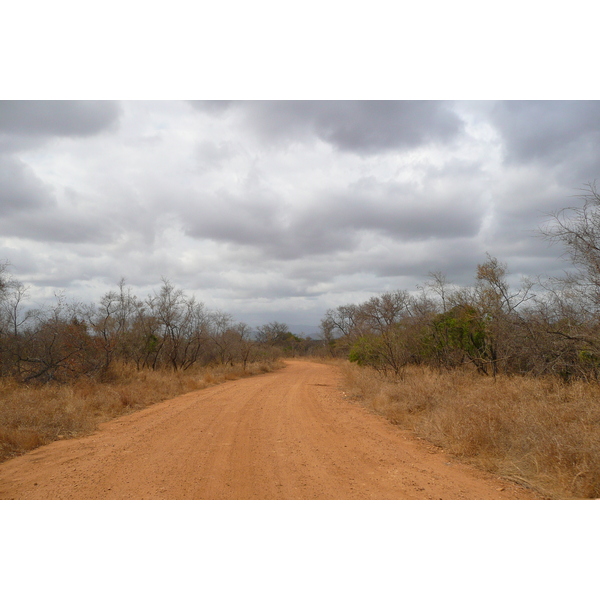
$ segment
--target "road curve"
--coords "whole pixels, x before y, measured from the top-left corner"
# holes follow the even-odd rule
[[[285,368],[273,373],[230,382],[169,400],[105,424],[92,436],[55,442],[0,465],[0,499],[536,499],[533,493],[514,484],[453,461],[448,456],[355,404],[347,401],[339,387],[340,375],[334,366],[302,361],[288,361]]]

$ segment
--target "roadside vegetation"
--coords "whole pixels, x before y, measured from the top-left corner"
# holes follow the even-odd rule
[[[8,273],[7,264],[0,266],[0,462],[52,441],[91,433],[102,422],[174,396],[228,380],[268,372],[282,366],[280,358],[308,352],[317,342],[293,335],[284,324],[273,322],[252,331],[248,325],[235,321],[231,315],[218,311],[211,311],[165,279],[158,291],[143,299],[137,298],[123,281],[113,290],[104,295],[97,304],[84,305],[61,296],[50,307],[25,308],[28,288]]]
[[[416,295],[400,290],[373,297],[364,303],[341,306],[327,312],[320,326],[330,356],[348,358],[350,362],[344,369],[348,390],[372,409],[463,458],[539,490],[550,498],[600,498],[600,196],[592,183],[585,190],[583,207],[565,209],[553,215],[540,233],[550,242],[562,244],[573,269],[563,278],[523,282],[516,290],[509,286],[507,266],[491,255],[477,268],[472,286],[453,286],[441,272],[434,272]]]
[[[598,385],[580,380],[567,383],[556,377],[538,377],[500,374],[495,378],[485,377],[467,369],[439,370],[426,365],[408,365],[402,379],[386,376],[372,369],[346,362],[342,366],[344,388],[350,397],[404,429],[412,431],[462,460],[536,490],[545,497],[559,499],[600,498],[600,406]]]

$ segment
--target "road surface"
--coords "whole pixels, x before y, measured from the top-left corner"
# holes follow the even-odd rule
[[[534,499],[538,496],[522,487],[462,464],[345,398],[340,388],[340,375],[334,366],[303,361],[288,361],[285,368],[269,374],[233,381],[175,398],[102,425],[99,431],[88,437],[55,442],[0,465],[0,499]]]

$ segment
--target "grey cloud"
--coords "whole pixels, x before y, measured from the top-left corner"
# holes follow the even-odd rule
[[[7,237],[17,237],[25,240],[69,244],[81,244],[85,243],[98,244],[110,242],[113,236],[107,224],[100,221],[92,214],[71,214],[66,211],[55,208],[45,207],[41,210],[31,213],[20,213],[9,218],[0,220],[0,234]]]
[[[344,150],[369,153],[384,149],[414,147],[429,142],[447,142],[460,132],[461,126],[460,119],[444,103],[403,101],[399,102],[387,101],[367,101],[340,104],[339,108],[330,103],[322,107],[317,119],[317,131],[320,136]]]
[[[245,246],[257,249],[264,256],[281,259],[295,258],[300,256],[320,254],[351,247],[353,243],[353,236],[341,228],[331,228],[330,224],[319,222],[318,218],[297,222],[284,219],[285,207],[281,199],[268,198],[256,194],[240,198],[223,192],[217,197],[206,199],[196,207],[193,214],[188,216],[184,225],[185,233],[191,237],[225,242],[238,246]]]
[[[416,285],[424,283],[428,277],[428,273],[435,270],[442,270],[454,281],[468,283],[472,281],[477,263],[485,260],[485,251],[475,238],[460,238],[449,240],[430,240],[426,242],[426,248],[422,242],[398,242],[391,240],[379,245],[376,240],[377,235],[365,237],[362,244],[354,249],[350,258],[341,254],[318,262],[302,259],[298,259],[286,267],[280,266],[286,277],[300,281],[306,286],[327,286],[330,292],[350,291],[356,288],[357,281],[368,282],[373,286],[384,286],[386,282],[395,281],[396,286],[416,291]]]
[[[0,132],[28,136],[68,136],[83,137],[93,135],[112,127],[117,123],[120,113],[120,108],[117,102],[109,101],[19,101],[5,100],[0,102]]]
[[[524,248],[523,244],[536,238],[536,231],[552,212],[560,209],[569,203],[568,196],[573,193],[569,188],[557,181],[556,169],[544,168],[524,168],[518,166],[505,169],[503,177],[493,185],[490,193],[493,207],[493,219],[489,226],[488,237],[489,243],[497,244],[502,240],[506,245],[511,244],[525,254],[531,252],[531,247]]]
[[[215,143],[209,140],[204,140],[197,145],[196,155],[198,160],[199,171],[202,172],[214,169],[218,169],[229,159],[234,156],[237,152],[233,144],[227,142]]]
[[[226,295],[231,298],[240,299],[272,298],[272,299],[281,298],[314,297],[320,294],[309,292],[305,283],[301,281],[289,280],[284,280],[281,276],[275,281],[255,282],[251,290],[242,285],[234,286],[230,283],[228,283]]]
[[[446,142],[459,133],[461,128],[461,121],[449,108],[447,104],[436,102],[392,101],[296,101],[292,102],[249,102],[248,119],[268,138],[297,137],[309,130],[318,137],[342,150],[362,154],[375,153],[384,150],[415,147],[433,141]]]
[[[422,241],[434,238],[442,240],[475,237],[481,228],[488,206],[484,199],[487,180],[480,174],[479,165],[457,161],[451,161],[443,168],[428,167],[424,169],[422,181],[400,182],[380,181],[373,177],[366,177],[352,183],[345,188],[330,192],[323,191],[317,203],[302,215],[297,226],[301,228],[317,228],[325,236],[332,230],[355,232],[370,232],[379,236],[381,241],[388,239],[405,242],[412,241]]]
[[[53,190],[39,179],[31,167],[19,159],[11,156],[0,156],[0,234],[7,236],[32,240],[70,243],[93,242],[105,242],[109,240],[115,227],[110,225],[102,215],[98,215],[96,210],[88,206],[86,200],[62,207],[58,203]]]
[[[442,239],[477,236],[487,207],[482,203],[473,202],[468,184],[462,185],[462,178],[453,183],[447,180],[445,175],[440,175],[436,183],[425,186],[418,192],[413,185],[381,182],[372,178],[362,179],[344,189],[316,192],[315,201],[293,208],[287,207],[283,198],[265,191],[235,196],[223,192],[212,198],[205,198],[186,218],[184,229],[190,237],[211,239],[256,249],[265,257],[281,260],[332,254],[357,248],[364,232],[373,232],[380,236],[380,240],[390,239],[406,241],[423,240],[435,237]]]
[[[15,236],[36,241],[56,242],[65,244],[92,243],[96,244],[109,242],[111,237],[106,228],[100,225],[97,219],[90,215],[75,215],[69,214],[64,211],[52,210],[44,210],[30,215],[21,214],[8,221],[3,221],[0,225],[0,233],[6,236]]]
[[[428,279],[428,273],[435,271],[443,271],[450,281],[466,284],[471,282],[475,272],[476,265],[485,260],[485,252],[478,244],[476,240],[467,238],[460,238],[449,241],[433,240],[428,243],[427,253],[417,246],[412,248],[412,253],[410,245],[401,252],[381,257],[369,258],[364,262],[364,267],[367,272],[375,273],[379,277],[385,278],[394,277],[409,277],[422,284]]]
[[[475,204],[472,198],[452,190],[448,193],[437,193],[427,188],[419,192],[411,185],[391,183],[383,184],[368,178],[357,183],[346,192],[321,205],[314,217],[316,221],[325,222],[331,227],[342,227],[378,231],[396,239],[411,240],[427,239],[431,237],[448,238],[476,235],[481,223],[485,206]]]
[[[154,287],[160,286],[161,276],[165,275],[179,281],[181,274],[176,256],[170,256],[160,248],[153,248],[145,251],[135,250],[124,252],[117,248],[99,250],[93,242],[87,240],[74,244],[54,243],[46,247],[46,252],[39,252],[40,244],[30,245],[25,257],[22,250],[10,261],[21,270],[23,260],[27,258],[29,263],[35,265],[34,270],[30,269],[28,280],[40,286],[48,286],[55,289],[80,287],[77,294],[86,296],[86,301],[98,301],[99,295],[89,296],[90,289],[100,285],[103,289],[114,288],[120,279],[124,277],[128,286],[133,286],[135,294],[142,298]]]
[[[54,201],[48,187],[36,177],[31,167],[19,159],[8,156],[0,156],[0,211],[4,219],[15,213],[36,210]]]
[[[40,140],[45,140],[46,138],[35,137],[24,135],[3,133],[0,129],[0,155],[8,155],[40,146]]]
[[[260,195],[245,196],[241,198],[222,189],[215,197],[206,197],[196,202],[193,208],[186,217],[184,228],[187,234],[193,237],[204,238],[241,244],[259,244],[281,229],[278,223],[279,211],[277,204],[270,199]]]
[[[491,120],[503,136],[506,146],[508,162],[540,160],[550,162],[568,159],[573,150],[587,152],[592,151],[597,162],[600,152],[600,101],[506,101],[497,103],[490,114]]]
[[[222,114],[233,108],[242,115],[242,121],[265,140],[292,142],[312,135],[344,151],[367,155],[387,150],[412,148],[431,142],[449,142],[462,131],[462,121],[451,109],[451,103],[435,101],[248,101],[223,104],[197,104],[194,108],[218,114]]]
[[[577,148],[570,147],[568,151],[563,155],[561,163],[549,166],[557,180],[569,188],[568,196],[576,195],[581,192],[582,185],[586,183],[591,182],[599,178],[600,174],[600,133],[595,132],[587,136]]]
[[[343,251],[349,251],[357,245],[357,233],[347,227],[338,227],[334,224],[321,221],[317,221],[321,215],[315,215],[312,219],[297,222],[279,234],[279,243],[273,238],[267,243],[262,243],[262,248],[269,257],[285,260],[314,256],[321,256]]]
[[[206,112],[215,115],[221,115],[227,111],[234,103],[233,101],[221,100],[191,100],[187,102],[196,110]]]
[[[43,257],[38,257],[37,272],[31,279],[36,286],[48,287],[57,290],[69,288],[80,288],[74,295],[69,294],[70,297],[80,300],[89,301],[97,301],[100,297],[90,298],[82,298],[81,293],[85,294],[85,288],[103,282],[113,289],[121,277],[120,266],[116,261],[108,260],[106,256],[88,256],[83,259],[74,254],[68,253],[59,250]],[[159,281],[158,277],[155,281]]]

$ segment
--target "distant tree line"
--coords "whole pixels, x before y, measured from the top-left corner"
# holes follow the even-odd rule
[[[583,207],[565,209],[556,213],[540,232],[549,242],[562,244],[573,268],[569,275],[544,281],[524,281],[518,289],[511,289],[507,281],[507,266],[491,255],[477,267],[473,285],[463,287],[450,284],[442,272],[433,272],[416,295],[401,290],[375,296],[363,303],[344,305],[328,311],[321,323],[321,332],[330,355],[347,357],[361,365],[368,365],[382,372],[400,375],[407,364],[426,364],[443,370],[467,365],[484,375],[510,374],[557,375],[565,380],[580,379],[597,381],[600,374],[600,196],[594,183],[585,188]]]
[[[28,292],[26,286],[10,275],[6,263],[0,265],[0,376],[13,378],[24,383],[64,382],[81,377],[108,377],[115,362],[132,364],[138,369],[170,369],[174,371],[185,371],[196,365],[223,364],[241,364],[245,368],[249,362],[274,359],[281,356],[293,356],[306,351],[315,341],[301,339],[289,332],[287,325],[275,322],[262,326],[255,332],[245,323],[235,321],[231,315],[221,311],[212,311],[164,278],[159,290],[142,299],[135,296],[122,279],[116,289],[106,293],[97,304],[88,305],[58,296],[54,305],[32,309],[23,307]]]

